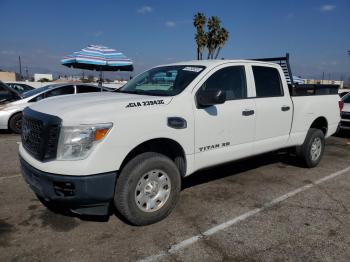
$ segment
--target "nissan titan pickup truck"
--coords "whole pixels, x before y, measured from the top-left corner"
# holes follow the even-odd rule
[[[190,175],[199,170],[231,161],[285,148],[292,149],[306,167],[311,168],[319,164],[325,149],[325,139],[336,132],[340,121],[339,98],[336,88],[311,85],[294,85],[287,55],[286,57],[255,60],[208,60],[184,62],[155,67],[135,77],[114,93],[96,93],[50,98],[31,105],[23,111],[21,142],[19,149],[20,160],[23,177],[41,201],[54,206],[60,204],[78,215],[108,215],[112,206],[132,225],[145,225],[157,222],[164,218],[173,210],[180,194],[182,178]]]

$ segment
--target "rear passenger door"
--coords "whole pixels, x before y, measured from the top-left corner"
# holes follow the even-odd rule
[[[282,81],[281,76],[284,73],[278,67],[274,67],[257,65],[252,65],[251,70],[253,80],[255,84],[255,90],[256,122],[254,149],[254,153],[259,153],[266,152],[284,147],[288,140],[292,122],[293,107],[286,81]]]

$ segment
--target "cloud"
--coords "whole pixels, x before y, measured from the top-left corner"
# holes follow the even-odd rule
[[[177,24],[173,21],[168,21],[164,24],[168,27],[175,27],[176,25]]]
[[[142,7],[137,10],[137,13],[141,14],[145,14],[153,12],[154,8],[150,6],[144,6]]]
[[[332,11],[337,7],[334,5],[322,5],[320,8],[321,11],[324,12],[328,12]]]
[[[16,53],[16,51],[12,50],[2,50],[1,49],[0,54],[5,55],[15,55]]]

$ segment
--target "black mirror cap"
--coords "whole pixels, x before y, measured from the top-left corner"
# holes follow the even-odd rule
[[[222,90],[210,90],[206,91],[201,91],[197,93],[197,105],[200,107],[207,107],[212,106],[218,104],[223,104],[226,100],[226,92]]]

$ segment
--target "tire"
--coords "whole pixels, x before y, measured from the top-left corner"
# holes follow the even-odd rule
[[[167,157],[158,153],[149,152],[141,154],[130,160],[122,170],[117,180],[114,198],[114,204],[118,212],[131,224],[139,226],[152,224],[161,220],[168,216],[174,208],[178,199],[181,187],[181,177],[178,169],[173,161]]]
[[[11,117],[9,121],[9,128],[13,133],[20,134],[21,132],[22,115],[21,113],[17,113]]]
[[[296,152],[297,155],[300,159],[305,167],[312,168],[317,166],[321,160],[324,152],[325,144],[325,140],[324,133],[319,129],[310,128],[307,134],[306,138],[302,146],[297,147]]]

